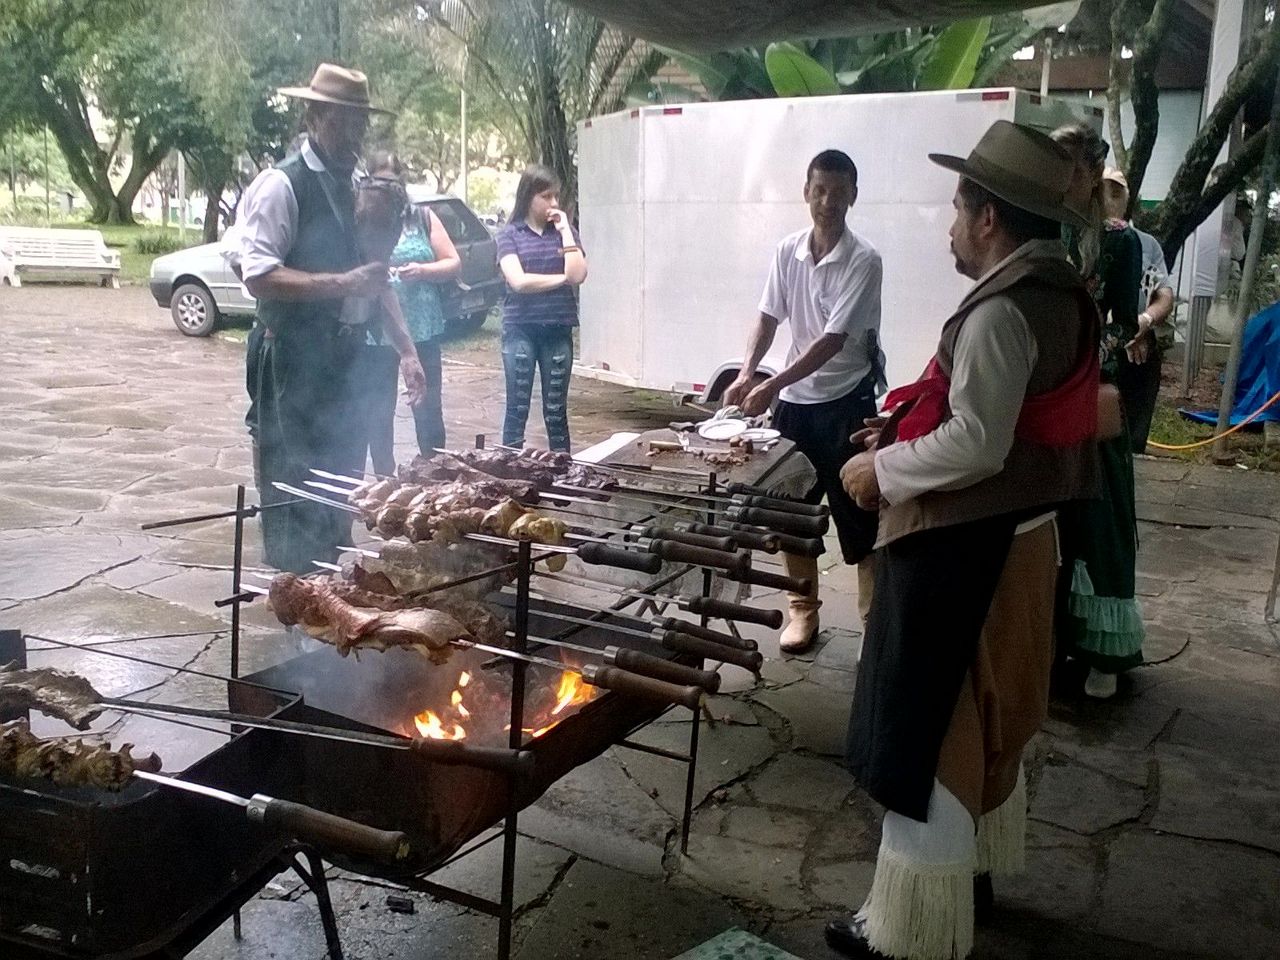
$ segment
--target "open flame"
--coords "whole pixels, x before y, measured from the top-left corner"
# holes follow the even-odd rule
[[[444,720],[432,710],[426,710],[414,716],[414,725],[420,735],[424,738],[448,740],[460,740],[466,737],[466,729],[456,719]],[[459,675],[457,688],[451,693],[451,707],[458,718],[465,719],[470,718],[470,713],[462,703],[463,697],[463,689],[469,684],[471,677],[469,673],[464,672]]]
[[[523,732],[533,738],[542,737],[575,707],[594,699],[598,693],[597,689],[584,681],[578,672],[566,669],[560,675],[553,699],[548,688],[542,688],[537,703],[528,713],[533,726],[523,728]],[[448,707],[442,707],[440,711],[425,710],[413,717],[413,726],[421,737],[442,740],[462,740],[468,736],[468,726],[473,726],[472,711],[466,704],[471,674],[463,672],[450,696]]]
[[[561,675],[556,696],[556,703],[550,712],[550,717],[559,717],[568,707],[584,703],[594,698],[596,694],[595,688],[585,682],[576,671],[564,671]],[[535,729],[525,728],[524,732],[535,738],[540,737],[554,727],[557,720]]]

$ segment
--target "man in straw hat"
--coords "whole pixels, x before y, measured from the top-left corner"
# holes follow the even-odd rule
[[[321,63],[307,87],[281,88],[278,93],[306,101],[305,123],[308,133],[299,152],[259,175],[246,191],[237,226],[235,255],[244,284],[257,301],[257,320],[249,341],[246,378],[251,405],[246,421],[255,442],[255,476],[261,503],[265,561],[278,569],[301,573],[314,569],[312,560],[332,561],[351,531],[349,517],[323,505],[293,500],[272,486],[277,480],[300,486],[313,466],[344,474],[363,473],[365,444],[353,374],[366,327],[345,322],[345,299],[376,296],[388,287],[386,263],[361,264],[355,242],[353,177],[372,107],[364,73]]]
[[[861,506],[880,506],[875,592],[851,713],[846,759],[869,795],[887,808],[872,890],[855,916],[828,924],[827,942],[847,955],[947,960],[965,957],[971,950],[975,909],[989,908],[990,873],[1021,869],[1025,835],[1025,792],[1021,751],[1046,716],[1057,566],[1055,505],[1096,491],[1097,317],[1092,300],[1059,240],[1061,222],[1079,222],[1063,203],[1073,164],[1064,150],[1031,128],[998,120],[966,158],[932,154],[930,160],[960,175],[950,236],[958,271],[976,282],[942,329],[936,354],[921,380],[886,396],[887,421],[863,434],[868,449],[845,464],[842,482]]]

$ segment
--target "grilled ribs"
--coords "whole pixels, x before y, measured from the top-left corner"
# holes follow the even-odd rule
[[[15,662],[0,667],[0,709],[33,710],[64,721],[79,730],[86,730],[94,719],[103,711],[101,696],[86,679],[77,675],[48,668],[20,669]]]
[[[277,576],[272,582],[269,597],[272,608],[280,622],[286,625],[299,625],[311,636],[334,645],[343,656],[356,649],[384,650],[392,647],[403,646],[421,648],[435,663],[443,663],[450,657],[450,641],[475,639],[463,624],[442,610],[427,608],[386,610],[357,606],[347,600],[328,581],[307,579],[286,573]]]
[[[117,751],[113,751],[109,743],[88,743],[56,739],[44,740],[32,734],[24,721],[4,727],[0,737],[0,774],[17,779],[47,779],[61,786],[86,786],[115,791],[122,789],[130,780],[134,771],[160,772],[161,759],[153,753],[137,759],[131,755],[132,744],[125,744]]]

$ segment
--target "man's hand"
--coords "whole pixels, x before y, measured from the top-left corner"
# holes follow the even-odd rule
[[[759,416],[768,410],[778,395],[780,389],[773,378],[767,378],[754,387],[739,404],[744,414],[749,417]]]
[[[569,221],[563,210],[553,207],[547,211],[547,220],[552,226],[558,230],[565,230],[569,228]]]
[[[389,283],[388,264],[376,261],[355,268],[343,274],[344,296],[369,297],[378,295],[385,291]]]
[[[881,431],[887,418],[878,416],[864,419],[864,428],[857,431],[850,435],[849,442],[856,447],[860,446],[865,450],[872,451],[876,449]]]
[[[722,394],[722,406],[740,406],[751,389],[753,382],[752,378],[739,376]]]
[[[404,381],[407,401],[411,407],[416,408],[426,399],[426,385],[425,374],[418,358],[412,354],[401,357],[400,364],[400,371]]]
[[[855,456],[846,462],[840,473],[841,481],[845,490],[860,508],[866,510],[878,510],[882,503],[875,467],[875,452],[867,451]]]

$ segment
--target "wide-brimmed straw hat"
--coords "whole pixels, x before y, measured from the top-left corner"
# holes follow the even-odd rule
[[[277,93],[286,96],[387,114],[393,112],[371,105],[369,97],[367,76],[362,72],[323,62],[317,68],[308,87],[280,87]]]
[[[1067,151],[1044,134],[1031,128],[999,119],[986,132],[967,158],[941,154],[929,154],[930,160],[971,180],[1015,207],[1046,218],[1078,227],[1087,227],[1087,219],[1067,206],[1066,195],[1072,180],[1074,161]]]

